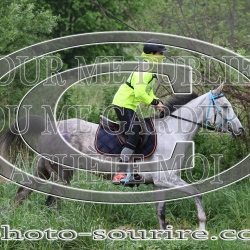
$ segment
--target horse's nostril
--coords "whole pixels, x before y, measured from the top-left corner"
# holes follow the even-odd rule
[[[245,129],[242,127],[240,128],[239,129],[239,130],[241,134],[244,133]]]

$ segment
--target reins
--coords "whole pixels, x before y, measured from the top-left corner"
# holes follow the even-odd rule
[[[169,116],[174,118],[186,121],[197,125],[203,127],[204,124],[195,122],[191,120],[184,118],[174,115],[170,114]],[[214,127],[210,126],[211,125],[206,124],[206,128],[209,130],[214,130]]]

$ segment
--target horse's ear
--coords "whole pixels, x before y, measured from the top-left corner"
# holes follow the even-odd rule
[[[217,95],[221,94],[224,84],[223,82],[220,86],[212,91],[213,93],[213,95]]]

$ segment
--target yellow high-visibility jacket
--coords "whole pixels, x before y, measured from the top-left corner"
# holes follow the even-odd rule
[[[150,104],[154,99],[159,99],[154,95],[153,90],[153,86],[155,82],[156,76],[154,73],[148,72],[140,72],[136,71],[131,74],[127,80],[127,82],[121,85],[114,97],[112,104],[130,109],[136,111],[137,106],[142,102],[146,104]],[[146,62],[147,61],[157,63],[157,62],[162,62],[164,55],[158,55],[148,54],[142,53],[142,56]]]
[[[127,83],[122,84],[116,93],[113,100],[112,104],[122,107],[124,107],[136,111],[137,106],[142,102],[146,104],[150,104],[153,100],[154,99],[159,99],[154,95],[153,90],[153,86],[155,82],[156,77],[155,74],[148,72],[133,72],[130,76],[127,81]]]

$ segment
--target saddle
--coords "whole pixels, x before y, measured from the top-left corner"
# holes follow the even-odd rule
[[[95,140],[95,148],[100,154],[104,154],[116,156],[120,155],[122,149],[127,140],[127,135],[121,131],[120,124],[109,119],[101,115],[100,118],[100,123],[96,133]],[[135,154],[141,155],[145,158],[153,154],[155,150],[157,142],[157,139],[153,122],[151,118],[146,118],[140,122],[140,134],[141,138],[135,150]]]

